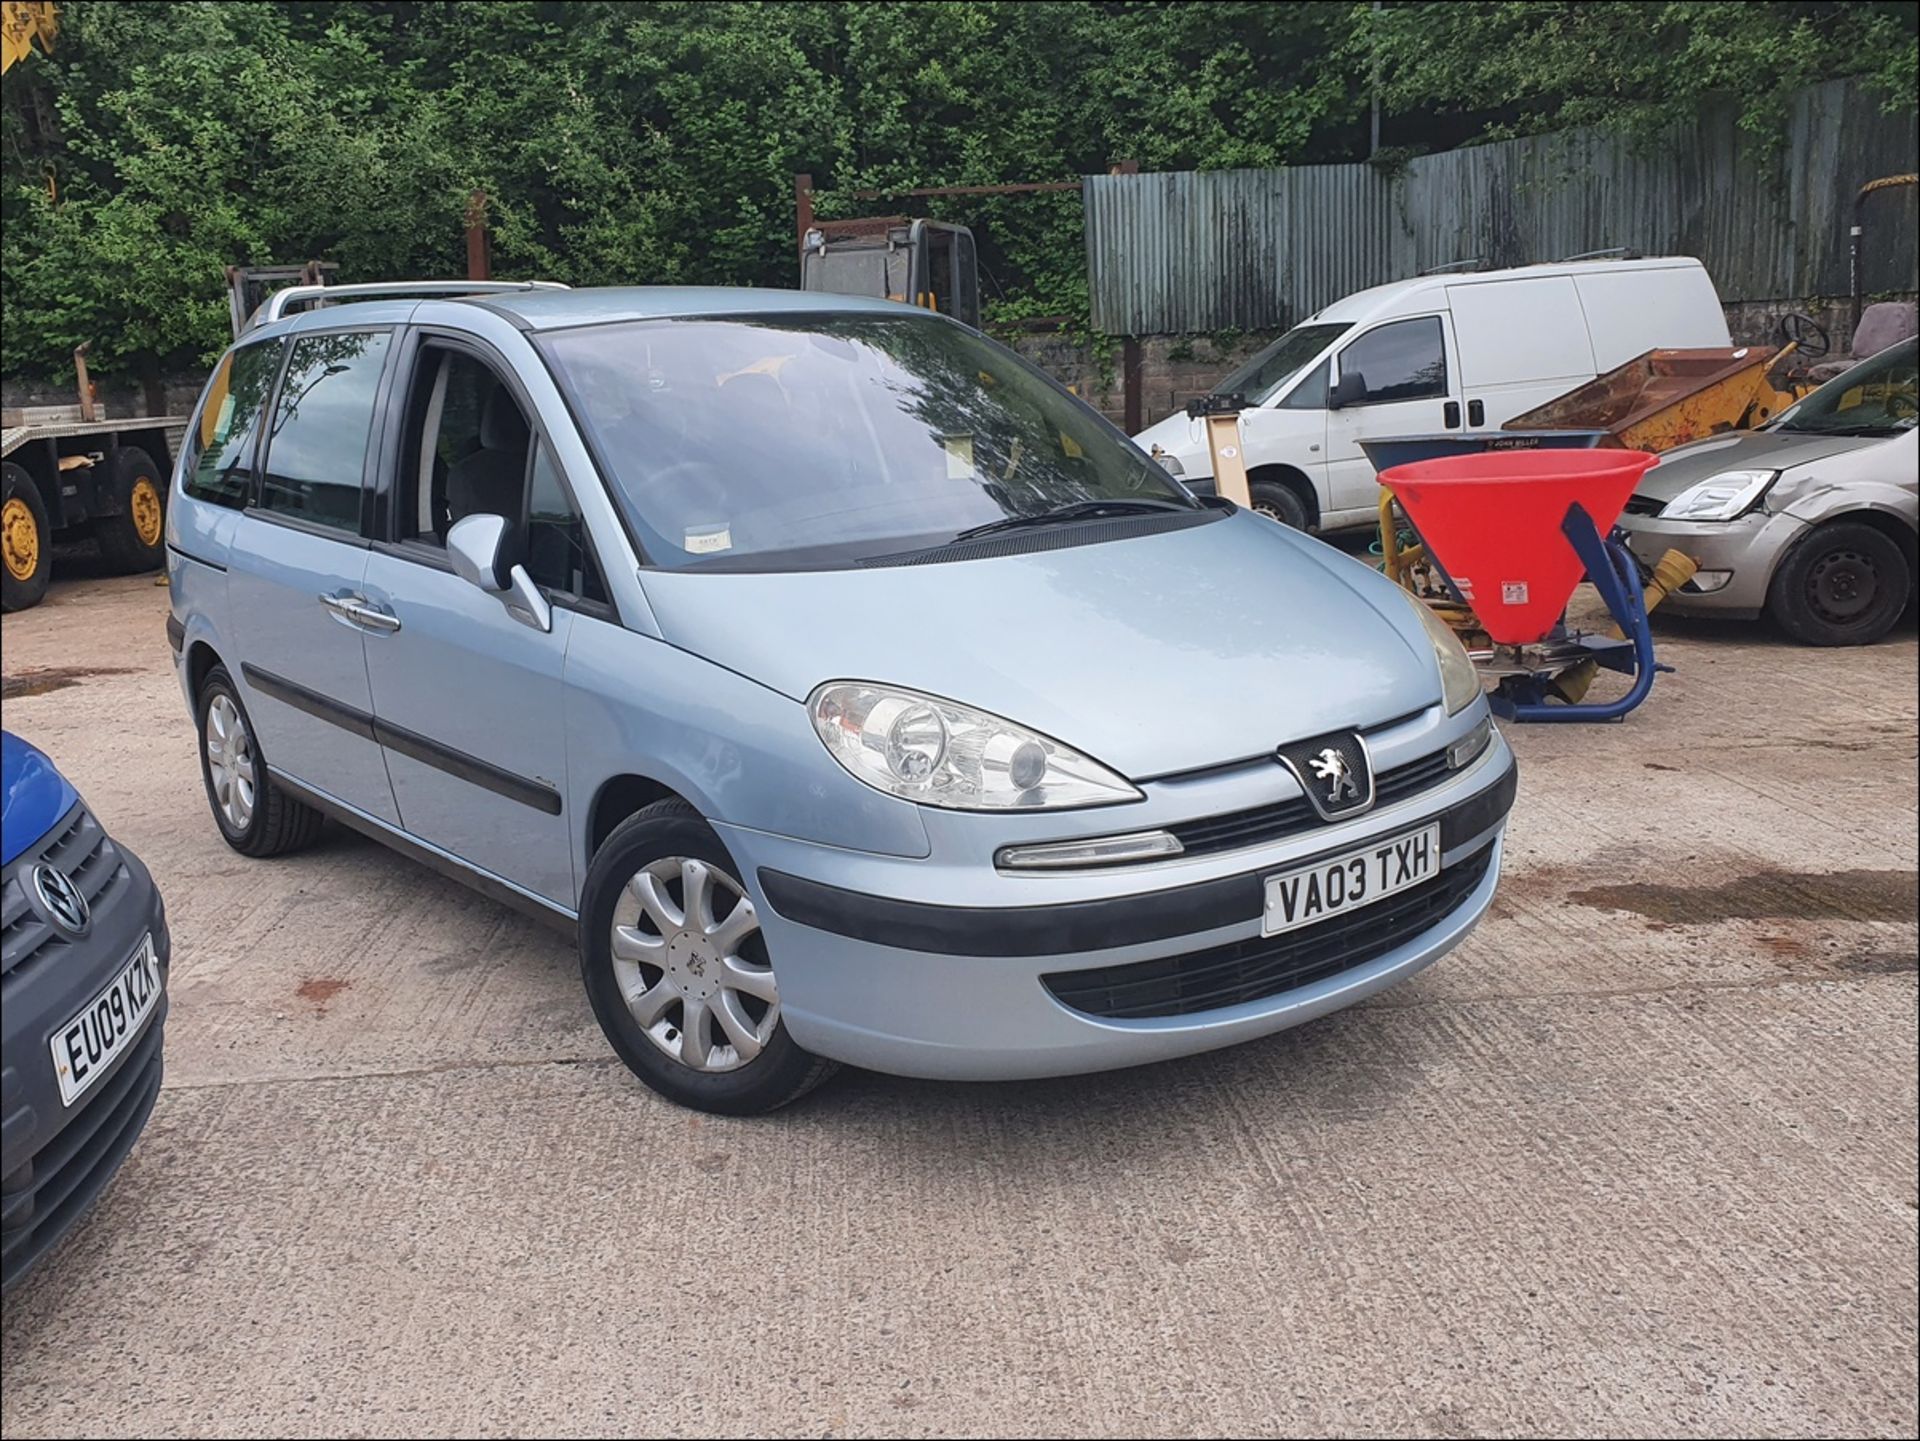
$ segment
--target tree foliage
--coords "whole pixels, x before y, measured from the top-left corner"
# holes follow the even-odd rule
[[[1131,158],[1147,169],[1241,167],[1353,159],[1366,154],[1370,85],[1378,74],[1390,146],[1582,122],[1653,124],[1721,90],[1738,96],[1751,127],[1768,125],[1794,87],[1831,74],[1904,75],[1903,104],[1913,105],[1912,4],[1365,4],[1165,4],[968,0],[964,3],[524,3],[72,3],[62,6],[59,46],[8,74],[0,138],[6,372],[62,373],[73,345],[89,339],[95,369],[193,365],[225,344],[224,266],[334,259],[344,279],[462,274],[462,215],[471,189],[491,195],[496,273],[594,283],[793,283],[792,174],[814,174],[824,214],[909,209],[920,202],[849,202],[849,190],[1071,178]],[[967,221],[981,236],[990,312],[1085,315],[1086,287],[1079,198],[1069,193],[930,202],[924,212]]]

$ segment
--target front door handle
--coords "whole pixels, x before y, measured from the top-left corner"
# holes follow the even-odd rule
[[[1455,401],[1446,401],[1443,406],[1443,427],[1450,430],[1459,428],[1461,412],[1459,403]]]
[[[358,627],[383,633],[397,632],[402,626],[398,617],[357,595],[320,594],[317,598],[323,607]]]

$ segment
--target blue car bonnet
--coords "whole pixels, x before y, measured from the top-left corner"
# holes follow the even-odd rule
[[[77,800],[77,793],[43,753],[14,734],[0,730],[0,864],[10,863],[22,852],[46,835]]]

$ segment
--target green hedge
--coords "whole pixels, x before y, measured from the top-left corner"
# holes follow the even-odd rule
[[[831,189],[1063,179],[1133,158],[1149,169],[1278,165],[1365,155],[1370,76],[1380,75],[1388,143],[1418,151],[1492,132],[1579,122],[1653,123],[1712,89],[1737,93],[1760,128],[1792,88],[1828,74],[1883,73],[1898,103],[1913,105],[1913,4],[1363,4],[807,3],[121,4],[64,4],[56,53],[24,60],[6,79],[3,135],[4,365],[8,374],[62,375],[73,345],[89,339],[96,371],[173,368],[205,361],[227,338],[223,266],[332,258],[346,279],[462,274],[464,200],[476,186],[492,194],[496,273],[592,282],[793,283],[791,174],[806,170]],[[967,221],[981,232],[991,314],[1086,314],[1079,197],[1069,193],[933,204],[927,212]]]

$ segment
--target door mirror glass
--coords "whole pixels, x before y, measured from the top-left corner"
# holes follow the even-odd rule
[[[453,524],[448,533],[447,550],[455,575],[486,592],[499,597],[510,615],[530,627],[545,632],[552,631],[551,606],[525,568],[512,560],[507,544],[510,531],[509,522],[499,515],[480,513],[466,516]]]
[[[1367,388],[1364,376],[1359,371],[1350,371],[1343,374],[1328,392],[1326,405],[1329,410],[1337,410],[1359,403],[1366,397]]]

